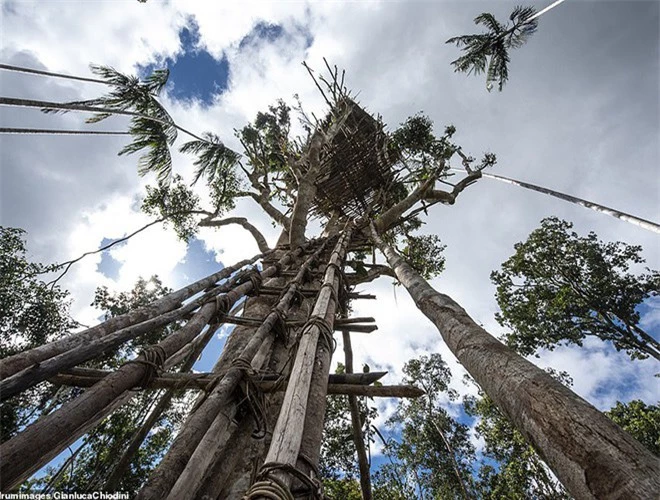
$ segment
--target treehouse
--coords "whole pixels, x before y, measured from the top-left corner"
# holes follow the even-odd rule
[[[324,123],[327,127],[332,119],[344,119],[344,124],[326,148],[322,157],[321,170],[316,181],[317,190],[314,202],[315,215],[328,217],[337,216],[341,219],[352,219],[360,217],[369,212],[378,213],[385,207],[386,198],[383,194],[396,178],[392,167],[398,159],[398,154],[389,141],[382,122],[371,115],[350,98],[344,97],[337,103]]]

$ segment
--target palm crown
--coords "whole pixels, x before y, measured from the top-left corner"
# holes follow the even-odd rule
[[[512,25],[499,23],[491,13],[482,13],[474,19],[475,24],[484,26],[488,29],[487,33],[460,36],[451,38],[445,42],[455,44],[466,53],[451,63],[456,72],[465,72],[469,74],[475,74],[486,73],[486,82],[488,91],[492,90],[494,82],[498,83],[500,92],[508,78],[509,49],[521,47],[536,30],[538,25],[537,20],[532,18],[535,12],[534,7],[527,7],[517,6],[508,18]]]

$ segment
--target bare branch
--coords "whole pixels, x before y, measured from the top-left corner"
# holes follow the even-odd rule
[[[245,229],[251,233],[255,240],[261,252],[266,252],[270,249],[265,238],[259,230],[244,217],[231,217],[219,220],[215,220],[205,219],[200,222],[198,226],[207,227],[220,227],[233,224],[241,225]]]
[[[352,286],[358,285],[370,282],[384,275],[396,278],[394,271],[388,266],[384,265],[376,265],[370,267],[365,275],[352,277],[348,276],[347,275],[348,283]]]

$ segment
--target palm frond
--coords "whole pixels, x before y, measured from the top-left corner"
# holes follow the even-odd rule
[[[501,91],[508,78],[508,64],[510,60],[508,53],[502,41],[500,41],[493,52],[489,64],[487,74],[486,84],[488,92],[492,91],[493,83],[497,81],[499,91]]]
[[[138,160],[138,173],[143,176],[150,172],[156,172],[159,183],[163,184],[167,182],[171,176],[172,166],[172,161],[169,147],[171,143],[165,127],[160,123],[144,118],[134,118],[129,130],[134,138],[133,142],[124,147],[118,154],[120,155],[136,153],[145,149],[148,151]]]
[[[487,27],[492,33],[497,34],[501,33],[505,30],[505,26],[498,22],[492,14],[488,13],[482,13],[474,19],[475,24],[481,24]]]
[[[225,176],[238,161],[239,155],[232,150],[226,147],[217,135],[208,132],[203,134],[204,141],[198,140],[194,140],[186,143],[178,150],[183,153],[197,154],[197,158],[193,163],[197,167],[193,184],[197,182],[201,177],[206,177],[208,183],[212,184],[219,179]]]
[[[487,33],[454,37],[449,39],[445,42],[454,44],[462,50],[464,54],[450,63],[456,72],[464,72],[468,74],[479,74],[485,72],[487,89],[491,91],[494,83],[497,82],[500,92],[508,79],[508,64],[510,60],[508,53],[508,49],[521,47],[537,29],[538,23],[535,17],[535,9],[531,7],[516,6],[508,18],[514,25],[504,25],[496,20],[491,13],[482,13],[474,19],[475,24],[484,26],[488,29]]]

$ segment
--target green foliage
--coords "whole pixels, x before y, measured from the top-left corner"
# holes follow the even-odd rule
[[[183,241],[187,241],[196,233],[198,225],[195,214],[200,212],[199,203],[199,197],[183,183],[181,176],[175,175],[172,183],[168,185],[160,184],[155,187],[147,186],[147,194],[142,204],[141,208],[146,214],[166,219],[165,224],[171,223],[178,237]]]
[[[521,47],[537,29],[538,23],[537,19],[527,20],[535,14],[535,9],[531,7],[516,6],[510,16],[511,26],[500,23],[489,13],[482,13],[474,19],[475,25],[483,25],[488,31],[484,33],[473,35],[467,35],[450,38],[446,43],[453,44],[462,49],[464,54],[452,62],[455,71],[470,74],[477,74],[486,73],[486,82],[488,91],[492,91],[493,83],[497,81],[500,92],[508,79],[509,49]]]
[[[23,229],[0,227],[0,357],[6,357],[54,339],[75,325],[68,313],[67,292],[62,290],[57,286],[49,287],[36,276],[55,270],[55,266],[49,266],[28,261]]]
[[[532,232],[526,241],[515,245],[515,254],[502,264],[502,271],[491,273],[491,279],[497,287],[497,300],[502,312],[496,315],[497,321],[513,330],[506,338],[507,343],[524,355],[530,354],[540,347],[551,349],[564,342],[580,345],[586,336],[594,336],[606,341],[611,341],[617,350],[624,350],[633,358],[645,358],[651,355],[658,357],[660,345],[638,326],[640,316],[636,308],[650,297],[656,296],[660,290],[660,273],[651,270],[649,274],[634,275],[628,272],[631,264],[640,264],[645,261],[640,255],[641,247],[628,245],[622,242],[606,243],[599,241],[594,233],[581,237],[570,231],[572,224],[553,217],[542,220],[540,228]]]
[[[190,153],[198,155],[194,163],[197,168],[193,184],[197,182],[201,177],[206,177],[208,184],[212,185],[225,180],[231,176],[235,176],[233,168],[239,158],[238,154],[225,146],[217,135],[208,132],[203,134],[204,141],[194,140],[186,143],[180,148],[180,152],[185,153]]]
[[[112,90],[104,96],[89,100],[72,102],[67,104],[100,107],[110,110],[135,112],[145,116],[132,117],[129,129],[134,138],[133,142],[123,148],[118,154],[132,154],[143,150],[147,152],[140,158],[138,172],[142,175],[152,171],[157,173],[159,182],[167,182],[171,173],[172,164],[169,148],[176,140],[177,132],[173,119],[161,104],[157,101],[157,97],[166,84],[169,76],[169,69],[156,70],[143,81],[134,76],[127,76],[110,67],[95,65],[90,65],[91,71],[105,81]],[[96,123],[112,116],[112,112],[103,112],[95,114],[86,121],[89,123]],[[46,112],[67,112],[60,110],[42,110]]]
[[[359,483],[356,479],[342,478],[331,479],[329,478],[323,480],[323,492],[325,497],[329,500],[362,500],[362,496]]]
[[[140,278],[129,292],[111,293],[106,286],[96,288],[94,300],[91,305],[104,311],[104,320],[126,313],[137,308],[145,306],[171,292],[170,288],[164,286],[158,276],[153,276],[147,280]],[[129,341],[110,354],[89,363],[96,368],[117,368],[123,363],[133,358],[145,347],[158,343],[167,334],[177,327],[176,322],[166,327],[154,329],[147,333]]]
[[[406,245],[401,252],[406,261],[425,279],[429,280],[440,274],[444,270],[445,264],[445,260],[443,252],[447,245],[440,244],[440,238],[436,235],[408,235],[405,241]]]
[[[400,440],[388,439],[386,450],[392,461],[381,468],[376,484],[392,483],[401,498],[409,498],[410,491],[424,491],[431,498],[463,498],[463,485],[469,490],[471,483],[471,464],[475,457],[475,451],[469,439],[468,427],[454,420],[443,406],[448,401],[455,400],[458,396],[449,386],[451,372],[439,354],[433,354],[408,361],[404,366],[404,383],[416,385],[426,391],[424,396],[399,402],[394,414],[388,422],[389,426],[400,431]]]
[[[287,171],[287,154],[291,148],[288,137],[290,129],[290,108],[280,99],[276,104],[269,106],[268,112],[258,112],[254,122],[236,132],[244,147],[253,167],[265,172],[278,172]]]
[[[52,490],[62,492],[81,492],[101,489],[114,464],[120,457],[125,447],[142,423],[158,394],[154,392],[142,392],[135,396],[131,402],[123,406],[101,422],[96,428],[85,436],[80,448],[74,451],[75,456],[62,470],[60,476],[55,476],[60,468],[48,467],[45,475],[29,484],[28,491],[40,491],[49,483]],[[120,483],[119,489],[135,494],[146,480],[170,445],[178,428],[182,423],[185,409],[178,403],[165,412],[156,424],[133,459],[126,474]]]
[[[129,144],[119,151],[118,155],[131,154],[141,151],[146,148],[147,152],[138,160],[138,171],[139,175],[143,176],[150,172],[156,172],[159,183],[164,185],[171,175],[172,165],[172,161],[169,146],[173,144],[176,133],[176,129],[163,127],[161,123],[144,118],[139,117],[135,117],[131,122],[129,129],[134,138],[133,142]]]
[[[323,441],[321,449],[320,470],[321,474],[324,479],[354,478],[359,474],[359,470],[353,435],[348,396],[342,395],[330,395],[327,399]],[[369,406],[367,397],[358,397],[358,403],[365,446],[374,441],[373,432],[371,425],[377,416],[377,409]],[[336,373],[345,373],[344,365],[339,363]]]
[[[389,145],[401,155],[411,175],[414,180],[423,180],[433,173],[441,165],[443,161],[450,158],[456,150],[456,146],[452,144],[449,140],[455,132],[455,127],[451,125],[445,128],[444,134],[438,139],[433,132],[433,122],[428,116],[419,113],[410,117],[396,130],[391,134]]]
[[[660,456],[660,407],[653,405],[646,405],[642,400],[634,400],[627,403],[617,402],[615,406],[605,414],[621,427],[657,456]]]
[[[23,229],[15,228],[0,227],[0,359],[59,338],[76,325],[69,314],[68,292],[61,290],[58,286],[50,287],[38,279],[38,275],[55,270],[55,266],[49,266],[28,261]],[[3,441],[15,435],[20,428],[43,412],[54,391],[50,384],[44,383],[30,389],[0,404],[0,437]]]

